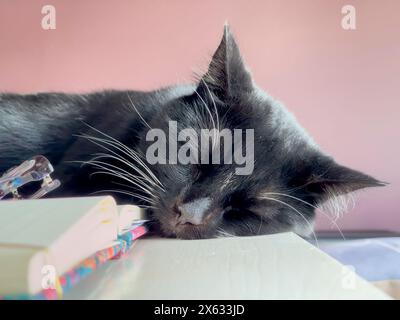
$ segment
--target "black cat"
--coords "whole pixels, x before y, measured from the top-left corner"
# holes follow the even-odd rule
[[[286,109],[256,86],[244,65],[237,46],[229,29],[225,27],[223,38],[211,61],[208,71],[195,85],[169,87],[150,92],[128,91],[108,91],[85,94],[41,93],[28,95],[0,94],[0,173],[38,153],[46,156],[55,167],[55,177],[61,180],[62,186],[50,196],[83,196],[99,193],[113,193],[119,201],[139,204],[148,209],[153,221],[154,229],[164,235],[188,239],[235,235],[251,235],[293,231],[302,236],[308,236],[312,233],[316,207],[334,197],[362,188],[383,185],[383,183],[367,175],[340,165],[322,152]],[[150,129],[159,129],[168,135],[169,121],[176,121],[179,130],[192,127],[197,132],[202,129],[254,129],[254,159],[251,175],[236,175],[237,164],[184,164],[180,163],[150,164],[145,154],[153,142],[145,138]],[[223,147],[232,153],[233,147],[224,141]]]

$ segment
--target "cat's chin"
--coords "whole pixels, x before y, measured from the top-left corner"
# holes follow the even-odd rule
[[[184,240],[206,239],[211,238],[215,238],[215,234],[214,236],[210,231],[211,230],[207,230],[206,226],[200,225],[196,225],[187,224],[183,225],[177,225],[167,232],[167,236]]]

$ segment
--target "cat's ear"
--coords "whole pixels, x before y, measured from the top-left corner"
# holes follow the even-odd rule
[[[200,88],[212,90],[221,100],[223,100],[229,97],[234,97],[244,91],[249,91],[253,89],[253,84],[251,75],[244,65],[238,46],[227,23],[224,27],[224,33],[221,41],[211,60],[207,73],[202,77],[198,87]]]
[[[387,185],[387,183],[378,180],[368,175],[361,172],[341,165],[332,160],[324,161],[323,164],[314,167],[313,171],[306,181],[305,186],[308,192],[314,196],[317,202],[324,201],[333,196],[340,196],[363,188],[383,186]]]

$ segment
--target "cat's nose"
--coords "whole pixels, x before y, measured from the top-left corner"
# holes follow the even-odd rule
[[[178,224],[189,224],[198,225],[202,224],[205,216],[210,206],[211,202],[210,198],[206,197],[204,198],[200,198],[187,203],[185,203],[177,207],[179,211],[178,218]]]

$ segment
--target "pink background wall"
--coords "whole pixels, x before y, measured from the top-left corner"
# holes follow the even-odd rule
[[[399,145],[400,43],[400,1],[355,0],[341,1],[304,0],[268,1],[188,1],[129,1],[125,0],[113,1],[89,0],[74,1],[46,0],[0,0],[0,91],[30,92],[55,90],[70,91],[85,91],[106,88],[125,88],[148,89],[192,79],[192,68],[205,68],[220,39],[224,20],[229,21],[240,45],[242,53],[258,84],[285,103],[325,151],[333,155],[342,163],[367,172],[383,180],[391,182],[391,186],[361,193],[356,209],[338,222],[343,229],[388,229],[400,231],[399,199],[400,195]],[[346,31],[341,28],[341,7],[346,4],[355,5],[357,12],[357,31]],[[44,31],[41,27],[41,7],[46,4],[53,4],[57,10],[57,30]],[[330,224],[321,219],[320,228],[330,228]]]

